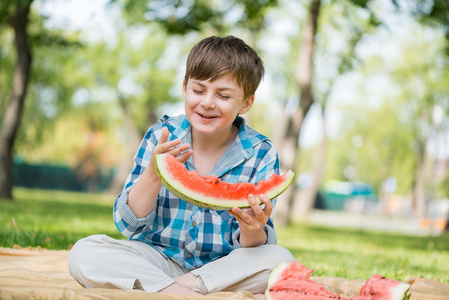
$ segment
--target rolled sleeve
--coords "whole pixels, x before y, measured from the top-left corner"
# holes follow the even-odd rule
[[[132,187],[132,186],[126,189],[117,197],[116,202],[114,209],[114,221],[118,230],[126,237],[130,237],[135,234],[141,231],[143,227],[147,226],[152,224],[156,216],[156,209],[154,209],[146,216],[142,218],[137,218],[130,208],[127,203],[128,198],[128,194]]]
[[[274,228],[268,225],[264,225],[264,229],[267,234],[267,243],[266,241],[265,245],[273,245],[277,244],[277,238],[276,233]],[[240,235],[240,230],[238,227],[233,234],[232,236],[233,246],[234,244],[234,249],[242,248],[242,247],[239,241]]]

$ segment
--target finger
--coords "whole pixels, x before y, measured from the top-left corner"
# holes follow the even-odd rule
[[[248,196],[248,200],[251,206],[252,211],[253,209],[254,215],[258,218],[264,216],[264,212],[262,208],[259,204],[256,198],[253,194],[251,194]]]
[[[233,209],[228,212],[236,219],[238,223],[246,223],[241,214],[245,214],[244,213],[240,208],[234,207]]]
[[[230,211],[234,217],[238,218],[243,220],[243,216],[245,213],[243,210],[237,207],[233,207],[231,211]]]
[[[158,153],[165,153],[173,149],[182,142],[181,141],[180,139],[176,139],[174,140],[162,143],[161,144],[161,140],[159,141],[157,146],[156,146],[154,151]]]
[[[190,150],[186,151],[176,156],[176,158],[179,162],[184,163],[193,155],[193,150]]]
[[[163,127],[162,129],[162,133],[160,139],[159,138],[159,143],[163,143],[162,144],[167,142],[168,140],[169,135],[169,131],[167,127]]]
[[[161,136],[158,141],[157,145],[154,149],[159,151],[159,153],[164,153],[168,151],[169,149],[173,148],[182,142],[181,141],[180,139],[175,139],[171,141],[168,141],[169,137],[169,131],[167,127],[163,127],[162,130]]]
[[[261,196],[260,194],[260,199],[265,206],[266,207],[263,209],[266,216],[270,217],[273,210],[273,204],[268,197],[264,194],[262,194]]]

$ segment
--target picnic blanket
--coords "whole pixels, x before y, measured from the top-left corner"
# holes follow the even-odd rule
[[[4,300],[39,299],[59,299],[70,300],[74,299],[85,300],[107,299],[128,300],[184,300],[218,300],[229,299],[238,300],[255,299],[252,294],[246,291],[240,291],[236,293],[226,292],[215,293],[205,296],[192,296],[156,293],[147,293],[141,290],[132,290],[128,291],[111,289],[86,289],[80,286],[68,273],[67,258],[69,251],[62,251],[39,249],[20,249],[0,248],[0,299]],[[410,290],[412,294],[411,300],[425,299],[430,300],[440,300],[449,299],[449,284],[423,278],[411,278],[407,281],[412,285]],[[358,294],[365,281],[331,277],[312,277],[313,280],[324,284],[333,292],[348,296]]]

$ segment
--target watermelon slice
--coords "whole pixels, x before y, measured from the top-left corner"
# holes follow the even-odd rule
[[[301,264],[300,261],[295,261],[290,263],[281,263],[274,269],[270,275],[268,283],[268,288],[266,289],[265,296],[267,300],[284,300],[307,299],[314,299],[318,300],[323,299],[346,299],[346,298],[328,291],[324,285],[310,280],[310,276],[313,272],[313,270],[308,269]]]
[[[364,300],[368,299],[379,300],[385,300],[396,299],[398,300],[407,299],[411,296],[409,294],[407,297],[407,293],[410,287],[410,285],[406,283],[389,279],[381,275],[375,274],[370,278],[362,288],[359,295],[352,298],[352,300]]]
[[[361,289],[359,295],[348,298],[328,291],[324,285],[313,281],[310,278],[313,271],[306,268],[299,261],[295,261],[290,263],[280,263],[272,272],[269,278],[268,285],[265,295],[267,300],[287,300],[302,299],[319,300],[330,299],[353,300],[398,300],[409,299],[410,295],[407,295],[410,285],[403,282],[392,280],[376,274],[371,277]]]
[[[155,164],[157,173],[161,181],[168,190],[181,199],[192,204],[208,209],[225,210],[229,210],[234,207],[249,208],[248,195],[252,194],[258,199],[258,203],[263,203],[259,198],[260,194],[265,194],[270,200],[273,199],[287,189],[294,177],[294,173],[290,170],[282,176],[274,174],[267,180],[260,181],[256,184],[246,183],[235,183],[233,184],[225,182],[213,175],[212,176],[202,177],[195,171],[188,171],[184,164],[177,161],[172,155],[166,154],[160,154],[155,156]]]

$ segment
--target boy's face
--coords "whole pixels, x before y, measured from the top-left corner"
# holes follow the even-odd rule
[[[183,84],[183,93],[186,115],[190,122],[193,129],[200,133],[207,134],[231,134],[232,124],[238,114],[244,114],[250,109],[254,101],[254,95],[244,99],[244,92],[235,79],[229,75],[224,75],[212,81],[189,78],[188,82]]]

